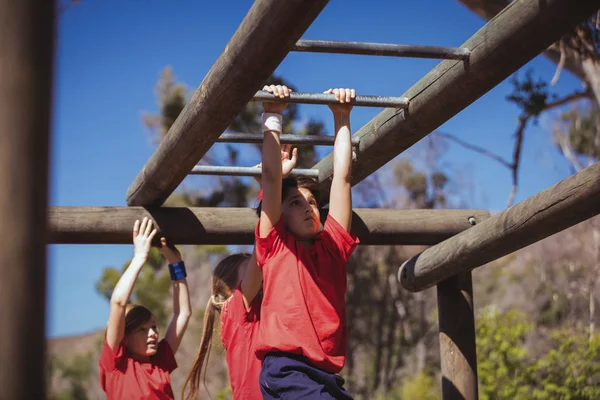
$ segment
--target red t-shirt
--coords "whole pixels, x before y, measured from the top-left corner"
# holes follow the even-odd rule
[[[117,349],[112,350],[105,340],[99,362],[101,386],[107,394],[108,400],[147,400],[173,400],[174,396],[170,382],[170,373],[178,367],[172,350],[169,344],[164,339],[159,342],[156,354],[150,357],[150,362],[142,362],[135,360],[123,344],[119,345]]]
[[[259,325],[261,308],[261,299],[257,296],[250,305],[249,311],[245,307],[241,290],[239,287],[225,303],[221,313],[221,339],[226,352],[226,359],[228,366],[233,397],[234,399],[249,400],[262,400],[259,382],[259,376],[261,368],[261,361],[255,356],[254,347]]]
[[[322,231],[318,233],[313,244],[307,247],[297,242],[294,236],[286,231],[282,217],[264,239],[259,237],[260,219],[255,231],[256,241],[255,246],[257,262],[263,273],[264,296],[262,304],[262,316],[256,348],[257,357],[262,360],[266,353],[273,351],[285,352],[303,355],[315,366],[325,371],[337,373],[344,367],[347,342],[345,302],[347,261],[359,242],[356,236],[347,232],[330,214],[326,220]]]

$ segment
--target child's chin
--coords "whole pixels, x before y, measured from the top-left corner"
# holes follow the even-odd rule
[[[157,353],[157,349],[155,348],[148,348],[146,351],[146,356],[152,356],[156,354]]]

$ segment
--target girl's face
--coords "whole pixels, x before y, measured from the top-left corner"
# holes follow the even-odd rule
[[[308,189],[304,188],[291,188],[288,192],[282,204],[282,214],[287,228],[297,239],[304,240],[310,240],[314,238],[319,231],[320,225],[320,215],[316,199]]]
[[[157,353],[159,334],[155,317],[153,315],[147,322],[127,335],[125,344],[128,350],[134,355],[145,357],[149,357]]]

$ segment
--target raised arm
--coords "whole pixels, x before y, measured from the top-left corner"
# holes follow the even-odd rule
[[[165,335],[165,339],[169,344],[173,352],[176,353],[186,330],[191,316],[191,307],[190,296],[186,276],[185,267],[180,252],[173,246],[168,245],[166,239],[162,236],[160,252],[165,256],[169,265],[169,270],[172,282],[173,302],[173,316],[170,322]]]
[[[136,219],[133,229],[134,256],[129,266],[119,280],[113,291],[110,301],[110,311],[106,334],[106,340],[111,349],[116,349],[124,338],[126,309],[132,290],[141,270],[147,259],[150,249],[152,240],[156,233],[156,229],[152,229],[152,221],[145,217],[142,222]]]
[[[255,251],[253,251],[250,258],[248,259],[245,274],[243,279],[241,283],[241,289],[246,310],[249,310],[251,304],[255,298],[259,291],[261,287],[263,277],[261,272],[257,265],[257,263]]]
[[[264,138],[262,152],[262,178],[263,194],[261,210],[259,235],[261,238],[266,237],[281,216],[281,199],[282,177],[281,152],[280,141],[279,136],[282,130],[282,118],[281,114],[288,104],[282,103],[264,102],[263,125]],[[288,97],[291,90],[285,86],[277,85],[265,86],[263,90],[271,92],[277,97],[283,98]]]
[[[351,182],[352,150],[350,128],[350,113],[353,105],[348,104],[355,95],[355,89],[330,89],[324,93],[333,93],[340,104],[330,106],[334,117],[336,138],[335,139],[333,155],[333,176],[330,191],[330,209],[329,213],[348,233],[351,229],[352,209]]]

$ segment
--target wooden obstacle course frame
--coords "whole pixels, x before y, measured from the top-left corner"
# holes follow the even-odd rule
[[[5,195],[0,200],[4,204],[10,195],[11,207],[2,206],[4,221],[11,226],[14,241],[5,241],[0,251],[5,271],[1,284],[0,298],[11,307],[3,307],[3,321],[7,327],[16,327],[5,332],[0,369],[0,398],[45,398],[44,365],[44,308],[46,259],[43,244],[48,242],[46,224],[48,175],[38,173],[48,169],[48,138],[50,115],[55,1],[46,1],[42,7],[32,0],[23,0],[17,3],[0,0],[0,20],[12,22],[0,25],[0,63],[4,74],[0,89],[0,97],[5,98],[0,124],[10,135],[9,145],[3,151],[13,152],[17,161],[4,169],[0,178]],[[580,0],[574,9],[570,0],[515,0],[462,46],[470,50],[469,59],[464,61],[444,61],[407,91],[408,109],[383,111],[354,135],[359,141],[357,161],[353,165],[353,184],[360,182],[495,86],[582,20],[600,8],[600,0]],[[227,46],[155,152],[134,180],[127,193],[127,205],[160,206],[213,144],[284,58],[329,1],[325,0],[256,0]],[[413,260],[413,272],[420,283],[408,285],[411,290],[438,284],[443,399],[477,399],[477,376],[470,269],[479,266],[486,258],[472,254],[488,250],[485,240],[497,240],[487,258],[516,250],[512,236],[531,232],[531,243],[555,232],[554,224],[563,229],[598,213],[599,206],[584,196],[598,196],[598,164],[558,184],[562,189],[551,188],[533,197],[566,194],[555,212],[542,201],[524,202],[461,233],[451,232],[450,237]],[[90,241],[121,239],[127,221],[127,236],[130,241],[131,220],[97,221],[86,208],[87,222],[79,220],[68,228],[67,208],[53,208],[50,212],[51,240],[77,241],[75,231],[86,230],[89,235],[113,235]],[[130,218],[149,212],[154,218],[162,212],[169,217],[158,224],[167,233],[182,220],[172,216],[180,212],[180,219],[198,215],[191,209],[147,209],[130,207],[117,212]],[[328,192],[332,173],[332,155],[316,164],[324,194]],[[502,218],[511,219],[521,211],[530,216],[505,233]],[[475,246],[472,251],[452,252],[447,245],[463,239]],[[362,218],[368,236],[375,237],[374,219]],[[189,218],[205,234],[213,234],[196,218]],[[486,227],[492,227],[486,239],[478,244],[474,237],[485,234]],[[19,177],[20,190],[10,191],[15,176]],[[386,229],[389,236],[400,231],[397,226]],[[235,236],[230,230],[223,240],[231,242]],[[447,257],[452,268],[436,260]],[[225,88],[220,85],[224,78],[232,83]],[[436,256],[426,265],[427,253]],[[11,87],[16,84],[20,87],[16,96]],[[440,211],[430,211],[437,218],[444,214]],[[354,216],[368,212],[358,209]],[[249,214],[250,208],[236,211]]]

